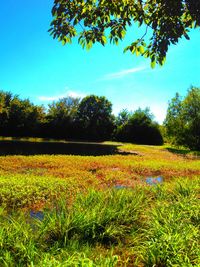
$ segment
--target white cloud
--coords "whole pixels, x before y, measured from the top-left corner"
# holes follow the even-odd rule
[[[111,80],[115,79],[122,78],[125,76],[130,75],[130,74],[140,72],[147,69],[147,67],[145,66],[141,66],[139,67],[138,67],[122,70],[118,72],[107,74],[103,77],[103,80]]]
[[[77,97],[82,98],[86,96],[86,94],[80,93],[73,91],[68,91],[68,96],[74,97],[75,98],[79,98]]]
[[[67,92],[63,94],[59,94],[54,96],[40,96],[37,98],[41,101],[55,101],[66,97],[70,97],[68,96],[75,98],[81,98],[85,97],[85,94],[79,93],[80,92],[71,91],[67,91]]]
[[[162,124],[166,116],[167,110],[167,104],[164,103],[160,105],[158,103],[157,105],[155,104],[151,105],[150,108],[151,112],[155,115],[155,120],[161,124]]]
[[[147,107],[151,108],[150,109],[150,112],[155,116],[154,119],[156,121],[160,124],[162,124],[166,116],[167,110],[167,105],[166,103],[162,103],[158,104],[157,103],[153,103],[149,105],[148,102],[144,101],[137,101],[137,104],[125,103],[124,105],[120,103],[114,104],[113,107],[113,114],[117,116],[121,110],[126,109],[129,111],[133,112],[139,108],[144,109]]]

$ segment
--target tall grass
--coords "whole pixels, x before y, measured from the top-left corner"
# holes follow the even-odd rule
[[[200,202],[198,197],[199,191],[199,181],[183,181],[176,183],[170,195],[166,190],[164,195],[159,199],[151,210],[149,217],[150,218],[148,227],[145,230],[148,237],[145,242],[146,250],[146,255],[143,259],[146,266],[199,266],[200,262],[200,220]]]
[[[58,242],[61,247],[66,246],[70,240],[79,240],[80,242],[84,242],[92,244],[100,243],[107,245],[116,244],[123,241],[127,234],[133,233],[135,231],[141,226],[140,217],[141,212],[146,202],[143,192],[138,190],[133,195],[133,192],[129,190],[115,191],[117,190],[107,191],[103,192],[92,191],[87,195],[82,195],[78,196],[73,206],[66,209],[63,204],[54,209],[51,214],[47,214],[46,220],[42,223],[42,235],[45,240],[45,244]]]
[[[200,222],[199,177],[195,179],[182,179],[160,186],[138,186],[132,189],[109,189],[101,191],[93,190],[83,193],[77,194],[72,203],[65,193],[56,201],[54,207],[43,209],[44,219],[32,219],[28,211],[22,212],[18,209],[11,211],[5,207],[0,213],[0,266],[106,266],[176,266],[200,266]]]

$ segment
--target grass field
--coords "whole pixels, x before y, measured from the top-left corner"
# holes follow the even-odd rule
[[[126,144],[118,148],[124,153],[104,156],[43,155],[27,156],[0,156],[0,266],[103,266],[154,266],[158,267],[171,266],[200,266],[200,159],[195,155],[170,148],[164,147],[143,146]],[[163,176],[163,183],[151,186],[146,183],[146,178]]]

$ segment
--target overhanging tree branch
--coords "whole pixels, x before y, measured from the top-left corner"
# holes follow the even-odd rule
[[[88,49],[91,48],[94,43],[98,42],[105,45],[109,39],[113,44],[118,44],[119,40],[123,40],[127,32],[132,25],[138,23],[140,27],[146,24],[146,30],[144,34],[140,39],[134,40],[131,45],[125,48],[125,51],[129,51],[137,55],[141,55],[151,59],[151,64],[153,68],[157,62],[160,66],[164,63],[168,48],[172,44],[177,44],[182,37],[189,39],[188,33],[192,28],[196,28],[200,26],[200,1],[188,0],[134,0],[136,1],[128,0],[113,0],[109,1],[101,0],[74,0],[68,1],[54,0],[54,4],[52,11],[53,18],[49,32],[56,38],[64,44],[71,42],[72,38],[77,37],[80,44]],[[152,30],[152,33],[148,40],[142,40],[146,37],[149,26]],[[78,32],[77,25],[81,26],[81,31]]]

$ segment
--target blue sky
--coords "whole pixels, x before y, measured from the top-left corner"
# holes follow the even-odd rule
[[[200,31],[196,30],[190,33],[191,41],[181,40],[177,46],[170,47],[166,62],[164,66],[151,69],[149,60],[139,57],[134,56],[129,53],[123,54],[123,48],[136,38],[138,34],[142,35],[141,29],[139,32],[136,28],[131,29],[124,42],[117,46],[110,45],[103,47],[100,45],[95,45],[89,52],[81,48],[75,40],[72,45],[63,46],[57,40],[53,40],[47,31],[51,20],[51,8],[53,4],[53,0],[37,0],[31,1],[17,0],[6,0],[1,3],[0,16],[0,89],[17,94],[22,98],[28,98],[36,104],[42,104],[46,105],[53,100],[69,95],[82,97],[89,94],[105,95],[113,104],[113,111],[116,115],[123,107],[133,111],[139,107],[144,108],[149,106],[157,121],[161,123],[165,117],[168,101],[178,92],[184,96],[191,85],[200,87]]]

